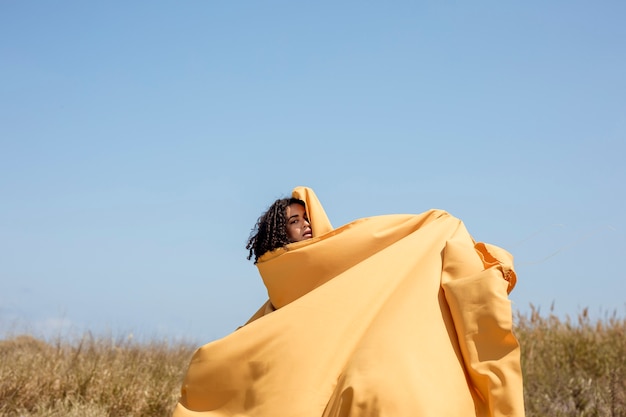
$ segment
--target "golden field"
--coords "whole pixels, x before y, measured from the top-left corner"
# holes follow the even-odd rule
[[[188,362],[196,347],[189,343],[170,343],[163,341],[138,342],[128,337],[95,337],[88,333],[74,340],[59,339],[48,342],[28,335],[19,335],[0,341],[0,416],[15,417],[82,417],[127,416],[148,417],[171,416]],[[522,347],[522,366],[524,377],[526,415],[530,417],[593,416],[613,417],[626,416],[626,319],[612,315],[599,320],[591,320],[585,310],[574,320],[558,318],[551,313],[544,316],[534,308],[529,315],[516,315],[516,334]]]

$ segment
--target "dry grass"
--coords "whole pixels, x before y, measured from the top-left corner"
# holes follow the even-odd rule
[[[517,320],[516,333],[522,347],[522,367],[524,376],[526,416],[542,416],[559,417],[572,416],[581,417],[586,416],[621,417],[626,416],[626,319],[618,318],[615,314],[602,320],[591,321],[586,308],[573,323],[570,319],[561,320],[551,313],[547,316],[542,316],[534,307],[527,316],[518,315]]]
[[[0,416],[15,417],[81,417],[128,416],[149,417],[170,416],[176,402],[184,373],[195,346],[183,343],[169,344],[162,342],[138,343],[128,339],[95,338],[87,334],[73,341],[63,340],[48,342],[28,336],[19,336],[0,342]],[[516,315],[516,332],[522,346],[522,366],[525,377],[526,413],[528,417],[595,416],[626,417],[626,320],[613,316],[593,323],[584,310],[574,322],[559,319],[551,313],[544,318],[534,308],[529,315]]]
[[[57,341],[51,344],[29,336],[21,336],[0,342],[0,415],[25,417],[36,416],[54,417],[69,416],[93,417],[110,416],[133,416],[150,417],[170,415],[179,393],[183,374],[195,347],[183,344],[169,345],[164,342],[136,343],[131,339],[113,340],[106,338],[95,338],[88,334],[73,342]]]

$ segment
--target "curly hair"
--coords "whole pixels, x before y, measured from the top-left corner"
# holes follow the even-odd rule
[[[290,243],[287,233],[287,227],[286,210],[288,206],[295,203],[306,207],[304,201],[293,197],[291,198],[284,198],[276,200],[258,219],[255,226],[252,230],[246,246],[249,251],[247,258],[249,261],[254,255],[254,263],[256,264],[259,258],[265,253],[281,247]]]

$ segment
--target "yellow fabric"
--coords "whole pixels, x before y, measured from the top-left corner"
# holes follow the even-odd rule
[[[511,255],[502,249],[482,243],[475,243],[460,220],[443,211],[434,210],[414,215],[391,215],[362,218],[334,230],[312,189],[297,187],[293,195],[305,200],[315,236],[309,240],[290,244],[261,257],[257,265],[270,298],[245,325],[227,336],[199,348],[191,360],[173,417],[241,416],[272,417],[397,417],[524,416],[519,346],[512,332],[512,315],[508,294],[517,282]]]

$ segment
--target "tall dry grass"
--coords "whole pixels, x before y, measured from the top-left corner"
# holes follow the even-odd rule
[[[172,345],[165,342],[138,343],[129,338],[116,340],[104,337],[96,338],[87,334],[76,341],[58,340],[50,344],[30,336],[21,336],[0,342],[0,416],[80,417],[128,416],[153,417],[170,415],[179,393],[183,374],[195,347],[184,343]]]
[[[97,338],[87,334],[77,340],[48,342],[28,336],[19,336],[0,342],[0,415],[10,417],[81,417],[128,416],[149,417],[170,416],[177,400],[183,376],[195,347],[190,344],[157,342],[141,343],[126,339]],[[522,365],[524,376],[526,411],[527,417],[581,417],[585,416],[626,417],[626,320],[613,316],[592,322],[585,309],[574,321],[558,318],[551,312],[544,317],[534,308],[530,314],[516,316],[516,333],[522,347]]]
[[[592,320],[585,308],[574,321],[569,318],[561,319],[554,315],[552,309],[548,315],[542,316],[536,308],[531,308],[530,314],[517,316],[516,333],[522,348],[522,366],[524,377],[526,416],[574,417],[621,417],[626,416],[626,318],[620,318],[615,314],[599,320]]]

